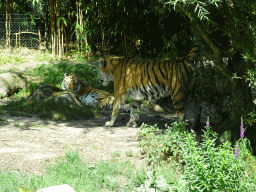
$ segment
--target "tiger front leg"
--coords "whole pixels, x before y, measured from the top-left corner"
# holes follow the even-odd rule
[[[118,116],[119,116],[120,112],[119,107],[118,109],[118,104],[115,104],[113,108],[112,117],[111,116],[111,121],[107,121],[105,124],[106,127],[113,127],[116,121]]]
[[[130,115],[130,119],[128,123],[127,124],[128,127],[137,127],[137,122],[135,121],[139,120],[139,117],[141,109],[141,104],[137,102],[132,102],[131,107]]]

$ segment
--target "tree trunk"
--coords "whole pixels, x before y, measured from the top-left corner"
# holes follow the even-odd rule
[[[185,13],[190,18],[191,22],[195,24],[198,30],[198,32],[203,38],[208,46],[210,47],[214,54],[206,54],[209,59],[213,61],[216,67],[228,78],[230,86],[231,99],[230,104],[231,102],[231,107],[234,111],[229,111],[229,116],[226,122],[228,122],[226,129],[231,130],[232,134],[232,140],[233,142],[239,139],[240,133],[239,135],[241,121],[241,117],[246,114],[250,113],[254,107],[254,104],[252,99],[251,90],[248,83],[242,78],[245,74],[249,66],[249,64],[243,61],[242,57],[237,52],[233,55],[227,67],[222,60],[222,52],[218,47],[214,45],[213,41],[209,37],[206,31],[197,18],[195,14],[191,14],[182,8],[182,6],[177,4],[177,6],[181,7]],[[251,141],[251,145],[253,149],[256,148],[256,141],[254,137],[255,127],[249,125],[247,130],[244,135]],[[231,78],[235,72],[239,78]]]

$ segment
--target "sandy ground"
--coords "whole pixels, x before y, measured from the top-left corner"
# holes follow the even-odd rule
[[[12,168],[14,171],[23,172],[25,171],[37,174],[42,174],[45,172],[44,165],[54,163],[54,159],[65,156],[65,152],[77,149],[79,153],[87,163],[92,164],[101,159],[105,160],[112,159],[111,154],[117,151],[121,151],[121,156],[117,159],[128,160],[134,162],[139,167],[147,163],[142,157],[137,146],[139,141],[136,136],[140,128],[130,128],[125,126],[129,119],[129,114],[122,113],[119,117],[116,127],[110,128],[104,127],[105,122],[110,120],[111,110],[103,110],[101,116],[87,120],[65,121],[53,121],[40,119],[35,114],[28,117],[18,117],[10,116],[6,110],[2,118],[7,120],[0,125],[0,169],[4,170]],[[140,118],[139,125],[143,122],[150,125],[158,124],[160,128],[164,128],[166,123],[171,123],[177,120],[177,116],[170,114],[165,114],[151,111],[143,107]],[[29,61],[19,65],[15,65],[15,71],[21,72],[43,63],[47,64],[49,62],[39,62]],[[8,70],[13,67],[13,64],[8,64],[0,67],[2,69]],[[126,157],[125,152],[132,149],[134,157]],[[193,114],[187,113],[187,120],[191,120]],[[0,105],[6,104],[6,100],[0,100]],[[203,115],[201,121],[206,119]]]

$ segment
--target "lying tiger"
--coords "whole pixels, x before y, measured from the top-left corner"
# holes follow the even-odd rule
[[[80,80],[79,77],[74,74],[69,74],[65,73],[62,85],[63,90],[67,90],[68,89],[72,91],[80,100],[83,104],[89,106],[93,106],[102,109],[113,109],[114,99],[114,94],[101,90],[95,89],[91,87],[90,87],[85,83]],[[130,109],[126,109],[125,110],[123,105],[121,110],[124,112],[129,110]]]
[[[178,115],[179,121],[185,121],[186,117],[184,107],[184,102],[187,101],[189,95],[193,99],[194,103],[193,112],[194,110],[194,120],[191,128],[194,129],[200,125],[200,121],[201,107],[195,94],[195,82],[194,75],[195,67],[193,62],[198,56],[199,51],[197,47],[194,47],[187,56],[182,59],[169,60],[165,61],[139,61],[134,58],[116,58],[105,60],[100,57],[99,72],[99,79],[105,87],[110,81],[114,81],[115,98],[111,121],[106,122],[104,126],[114,126],[118,116],[117,109],[129,96],[132,100],[130,119],[126,126],[136,127],[139,116],[141,105],[141,101],[145,99],[157,100],[161,98],[170,97],[174,107]]]

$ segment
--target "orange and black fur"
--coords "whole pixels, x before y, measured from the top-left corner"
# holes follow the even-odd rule
[[[136,120],[139,118],[140,106],[141,101],[145,99],[157,100],[166,97],[171,96],[174,108],[178,115],[179,121],[185,121],[186,117],[184,107],[189,95],[195,102],[194,111],[195,117],[191,128],[195,129],[200,121],[201,107],[196,97],[194,89],[195,81],[194,77],[195,71],[194,60],[198,58],[199,54],[198,47],[194,47],[187,56],[181,59],[168,60],[164,61],[139,61],[134,58],[117,58],[105,60],[100,57],[99,72],[99,79],[105,87],[110,81],[114,81],[114,94],[115,98],[111,121],[106,122],[104,126],[114,126],[119,112],[117,110],[127,97],[132,98],[132,103],[130,115],[131,116],[127,126],[137,126]]]
[[[80,80],[79,77],[74,74],[69,74],[65,73],[62,85],[63,90],[67,90],[68,89],[72,91],[80,100],[83,104],[89,106],[93,106],[101,109],[105,108],[106,109],[111,109],[113,108],[114,100],[114,94],[101,90],[95,89],[91,87],[90,87],[85,83]]]

